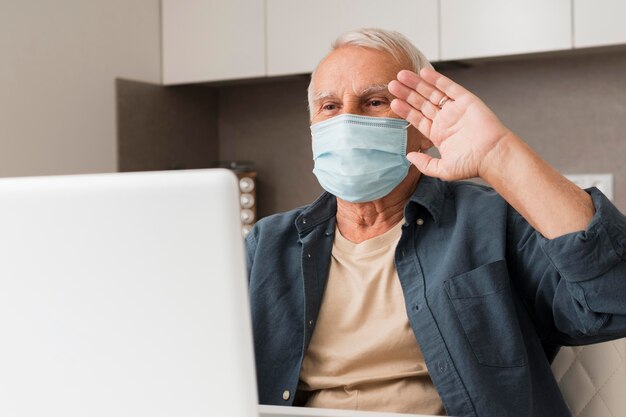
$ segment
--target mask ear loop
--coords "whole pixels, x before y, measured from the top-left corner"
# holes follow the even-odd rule
[[[411,124],[407,121],[407,123],[404,127],[405,130],[408,130],[409,126],[411,126]],[[424,151],[420,148],[414,152],[421,153]],[[405,119],[402,120],[405,120],[406,121]]]

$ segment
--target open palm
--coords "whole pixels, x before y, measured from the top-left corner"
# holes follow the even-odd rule
[[[394,112],[408,121],[436,146],[441,156],[440,160],[425,154],[411,153],[407,157],[419,170],[427,175],[449,180],[457,180],[480,176],[490,158],[497,157],[499,142],[510,134],[509,130],[504,126],[490,109],[477,97],[459,85],[433,70],[429,68],[421,71],[419,75],[405,69],[398,74],[398,80],[389,83],[389,91],[397,97],[391,105]],[[449,97],[440,109],[439,105],[444,97]]]

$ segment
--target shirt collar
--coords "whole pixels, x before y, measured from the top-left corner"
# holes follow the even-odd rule
[[[446,192],[446,183],[438,179],[426,176],[422,174],[414,191],[405,207],[404,212],[405,219],[409,222],[415,221],[417,214],[417,205],[424,207],[430,214],[433,218],[436,224],[440,225],[443,208]],[[295,224],[298,231],[301,236],[306,234],[312,229],[321,223],[327,222],[330,219],[335,217],[336,213],[336,197],[325,191],[319,198],[310,205],[304,208],[302,212],[297,218]],[[326,227],[328,227],[327,233],[333,233],[334,222]]]
[[[438,179],[426,176],[422,173],[415,190],[404,209],[405,219],[409,222],[413,222],[417,216],[416,204],[424,207],[430,214],[437,225],[440,226],[447,188],[446,183]]]
[[[334,218],[336,214],[336,200],[335,196],[325,191],[318,199],[304,209],[296,219],[295,224],[300,236],[307,234],[312,229],[321,223],[327,222],[330,219]],[[331,234],[334,229],[335,222],[333,221],[331,225],[327,225],[328,229],[327,232]]]

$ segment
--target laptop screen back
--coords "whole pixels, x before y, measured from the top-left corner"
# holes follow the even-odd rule
[[[236,177],[224,170],[192,171],[0,179],[0,405],[0,416],[51,416],[76,417],[117,416],[255,416],[257,402],[242,239],[240,231]]]

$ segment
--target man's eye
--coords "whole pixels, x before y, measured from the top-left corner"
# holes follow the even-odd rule
[[[322,107],[323,110],[331,111],[336,109],[338,107],[334,104],[330,103],[331,104],[324,104]]]
[[[373,99],[369,101],[369,105],[373,107],[377,107],[381,106],[385,104],[385,101],[380,99]]]

